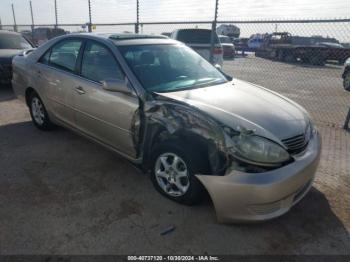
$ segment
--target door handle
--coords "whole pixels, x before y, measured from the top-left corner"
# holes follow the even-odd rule
[[[81,94],[85,94],[85,90],[80,86],[76,87],[75,88],[76,92],[81,95]]]

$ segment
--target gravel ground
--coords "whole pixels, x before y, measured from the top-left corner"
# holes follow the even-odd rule
[[[246,225],[223,225],[217,223],[213,207],[209,200],[201,205],[194,207],[181,206],[162,197],[154,190],[149,179],[125,160],[101,147],[62,128],[49,132],[38,131],[31,123],[26,106],[14,98],[11,89],[0,89],[0,254],[7,254],[173,254],[339,254],[350,254],[350,160],[350,133],[321,121],[319,127],[323,140],[323,150],[320,164],[314,186],[307,196],[287,214],[277,219],[265,223]],[[335,68],[322,69],[324,74],[318,73],[320,69],[299,67],[294,65],[280,64],[279,72],[270,77],[271,72],[263,68],[260,73],[256,68],[256,64],[263,61],[250,58],[246,60],[240,58],[233,62],[227,62],[224,68],[245,79],[259,79],[257,74],[261,74],[262,84],[272,82],[283,83],[281,91],[286,94],[304,94],[301,89],[296,90],[293,76],[314,74],[332,78]],[[306,102],[312,97],[316,100],[323,101],[316,91],[312,96],[307,95],[299,100]],[[251,72],[241,72],[237,65],[239,61],[247,69],[251,61]],[[164,236],[159,234],[172,224],[176,230]],[[339,88],[334,94],[340,94],[339,78],[333,88]],[[287,68],[290,78],[286,81],[283,73]],[[335,112],[334,119],[340,119],[339,114]],[[276,66],[280,63],[268,62]]]
[[[287,96],[305,107],[312,116],[315,121],[324,125],[342,127],[345,119],[350,106],[350,93],[343,89],[341,76],[343,72],[342,66],[328,64],[325,66],[314,66],[296,63],[292,64],[285,63],[259,58],[250,55],[247,57],[238,57],[233,61],[227,61],[223,67],[226,72],[238,78],[261,85]]]

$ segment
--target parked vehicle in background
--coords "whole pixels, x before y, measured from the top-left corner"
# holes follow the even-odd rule
[[[223,57],[226,58],[234,58],[235,54],[235,47],[230,37],[224,35],[220,35],[218,36],[221,44],[223,48]]]
[[[231,38],[238,38],[240,35],[240,28],[234,25],[230,24],[223,24],[219,26],[218,26],[216,30],[217,34],[219,35],[223,35],[227,36]]]
[[[206,188],[213,202],[220,222],[267,220],[284,214],[304,197],[312,186],[321,148],[320,137],[307,112],[295,102],[265,88],[225,76],[196,52],[182,43],[168,38],[143,35],[109,35],[75,34],[53,39],[28,55],[16,56],[13,61],[14,73],[12,83],[17,97],[27,103],[34,125],[41,130],[51,130],[54,123],[67,127],[122,155],[149,173],[154,186],[165,197],[180,203],[191,205],[202,201]]]
[[[27,49],[32,49],[33,45],[24,37],[18,33],[8,31],[0,30],[0,85],[7,85],[11,83],[12,75],[12,61],[13,57]]]
[[[261,48],[264,43],[264,37],[266,37],[262,34],[254,34],[252,35],[251,35],[247,42],[247,45],[250,51],[254,51]]]
[[[350,91],[350,58],[348,58],[344,64],[344,70],[342,75],[343,81],[343,86],[346,91]]]
[[[180,41],[184,43],[193,49],[208,61],[210,60],[211,44],[211,30],[207,29],[178,29],[173,31],[170,38]],[[213,64],[218,64],[223,67],[223,49],[218,37],[215,32],[214,43],[215,45],[213,53]]]
[[[340,48],[341,49],[345,47],[343,45],[339,43],[327,42],[318,42],[314,45],[328,47],[336,48]]]
[[[239,52],[244,56],[246,51],[249,51],[249,48],[247,43],[249,39],[247,38],[237,38],[233,40],[233,45],[234,43],[236,53]]]
[[[163,32],[160,34],[168,37],[171,37],[171,33],[169,32]]]
[[[280,61],[291,62],[300,61],[304,63],[308,63],[314,65],[323,65],[328,61],[336,61],[340,64],[343,64],[350,55],[350,48],[343,48],[335,38],[327,38],[320,36],[305,37],[297,36],[293,36],[287,32],[277,32],[275,33],[264,35],[264,40],[262,46],[256,50],[255,55],[259,57],[274,59]]]
[[[44,43],[53,38],[59,36],[67,34],[65,33],[67,32],[63,29],[59,28],[39,27],[34,29],[32,35],[33,42],[38,46]]]
[[[19,32],[23,35],[21,36],[23,36],[29,41],[34,44],[34,42],[32,36],[32,31],[30,30],[23,30]]]

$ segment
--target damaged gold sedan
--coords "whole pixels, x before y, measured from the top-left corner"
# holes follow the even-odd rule
[[[34,125],[43,130],[50,130],[55,124],[67,127],[122,155],[149,173],[156,189],[167,198],[188,205],[199,203],[207,190],[212,199],[220,222],[267,220],[282,215],[306,195],[312,185],[319,158],[321,147],[319,135],[306,111],[300,106],[286,98],[267,89],[229,77],[213,66],[191,49],[179,42],[159,36],[135,35],[128,34],[110,35],[77,34],[55,38],[32,52],[26,52],[13,59],[13,87],[18,97],[28,104]]]

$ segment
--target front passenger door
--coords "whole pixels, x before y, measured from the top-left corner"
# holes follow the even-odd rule
[[[121,152],[131,157],[136,157],[136,152],[133,140],[132,126],[139,107],[139,101],[137,96],[123,93],[108,91],[103,89],[101,82],[107,79],[125,79],[125,76],[113,54],[106,46],[96,41],[88,40],[84,49],[81,62],[80,77],[77,81],[76,86],[75,99],[76,121],[78,128],[85,133]]]

